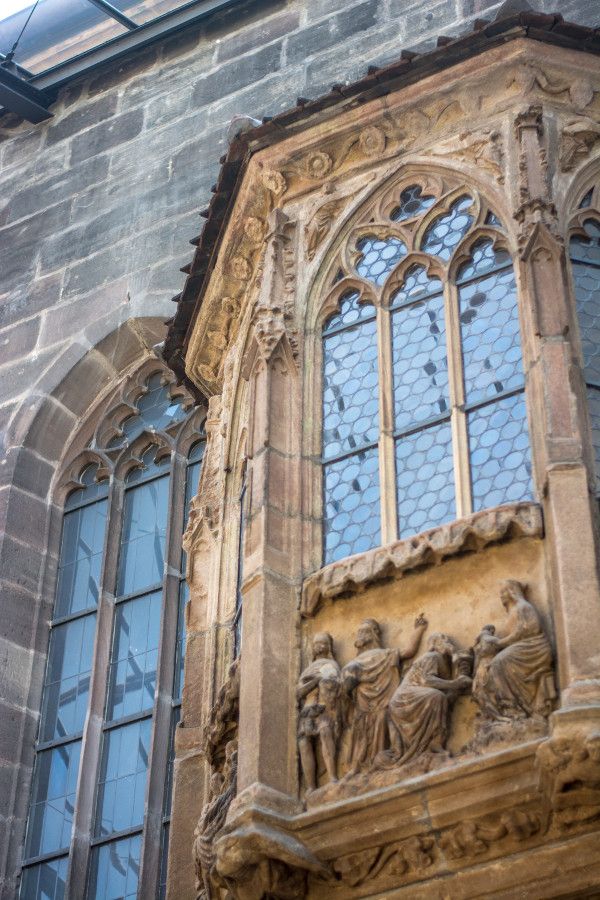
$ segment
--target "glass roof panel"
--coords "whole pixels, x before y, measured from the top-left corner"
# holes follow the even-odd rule
[[[39,73],[82,52],[127,32],[125,27],[101,11],[87,0],[40,0],[21,38],[14,57],[14,62],[34,73]],[[6,16],[3,2],[0,14],[0,53],[6,55],[11,49],[33,7],[31,1],[19,11],[18,6],[23,4],[9,1],[5,7],[13,13]]]
[[[138,24],[143,24],[170,12],[181,8],[189,4],[190,0],[110,0],[111,4]]]

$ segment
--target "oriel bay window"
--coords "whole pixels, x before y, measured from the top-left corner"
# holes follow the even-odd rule
[[[426,184],[412,183],[391,192],[371,210],[367,223],[354,226],[336,263],[336,277],[326,302],[323,329],[323,419],[324,563],[426,530],[488,507],[532,498],[532,484],[516,285],[505,229],[496,215],[474,191],[429,180]]]
[[[97,426],[93,440],[70,461],[64,483],[65,500],[55,602],[52,621],[20,895],[27,900],[81,896],[102,899],[160,895],[168,839],[173,736],[180,709],[185,642],[184,607],[187,599],[181,537],[189,503],[197,489],[204,447],[201,410],[191,411],[191,401],[157,365],[143,368],[130,384],[122,387]]]

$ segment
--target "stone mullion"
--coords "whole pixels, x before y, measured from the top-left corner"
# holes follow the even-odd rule
[[[379,372],[379,415],[380,419],[379,442],[379,466],[381,509],[381,543],[385,545],[396,540],[398,536],[398,526],[394,443],[393,368],[391,325],[391,312],[379,306],[377,313],[378,366]]]
[[[71,848],[71,859],[65,891],[65,897],[86,897],[86,885],[91,850],[90,843],[94,835],[94,816],[101,757],[103,728],[112,639],[114,608],[124,500],[124,483],[120,480],[114,479],[110,490],[100,587],[100,598],[98,610],[88,713],[83,736]]]
[[[141,853],[138,892],[141,897],[154,897],[160,875],[161,837],[166,777],[169,753],[172,712],[172,694],[175,662],[181,555],[181,538],[185,498],[186,462],[179,454],[174,454],[169,489],[169,513],[165,547],[165,569],[162,592],[163,596],[160,626],[160,639],[157,668],[157,679],[146,790],[146,811]]]
[[[518,177],[521,204],[515,216],[521,227],[520,234],[523,332],[533,455],[538,492],[544,505],[548,560],[553,588],[553,608],[562,709],[556,719],[556,725],[569,720],[573,708],[600,703],[600,685],[596,672],[597,635],[600,630],[600,587],[597,568],[597,539],[594,504],[590,491],[589,434],[579,348],[572,344],[576,314],[572,286],[569,279],[564,243],[559,233],[548,173],[547,152],[542,106],[532,106],[516,117],[515,130],[520,152]]]
[[[465,408],[465,400],[462,364],[461,332],[459,319],[458,290],[455,284],[446,283],[444,294],[448,369],[451,416],[452,447],[456,497],[456,519],[469,515],[472,511],[472,500],[470,476],[469,449]]]

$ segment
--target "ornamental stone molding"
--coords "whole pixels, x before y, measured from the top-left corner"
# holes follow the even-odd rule
[[[301,607],[303,616],[314,616],[322,603],[354,595],[363,591],[370,585],[402,578],[411,572],[431,566],[438,566],[448,559],[461,554],[477,552],[494,543],[525,538],[539,538],[543,536],[542,510],[537,504],[522,503],[474,514],[468,518],[444,525],[413,538],[398,541],[393,544],[345,559],[327,566],[310,576],[304,581]]]

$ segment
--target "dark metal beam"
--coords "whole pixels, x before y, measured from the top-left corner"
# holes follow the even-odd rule
[[[138,27],[138,24],[124,14],[106,0],[88,0],[88,2],[95,6],[107,15],[111,17],[130,30],[134,30]]]
[[[104,63],[121,57],[133,51],[139,50],[151,44],[186,28],[230,7],[241,5],[240,0],[195,0],[183,7],[137,27],[132,31],[115,38],[34,76],[31,83],[42,89],[57,88],[74,78],[87,73]]]
[[[21,78],[6,66],[0,64],[0,103],[3,107],[33,123],[38,123],[52,117],[52,113],[47,109],[53,99],[49,95]]]

